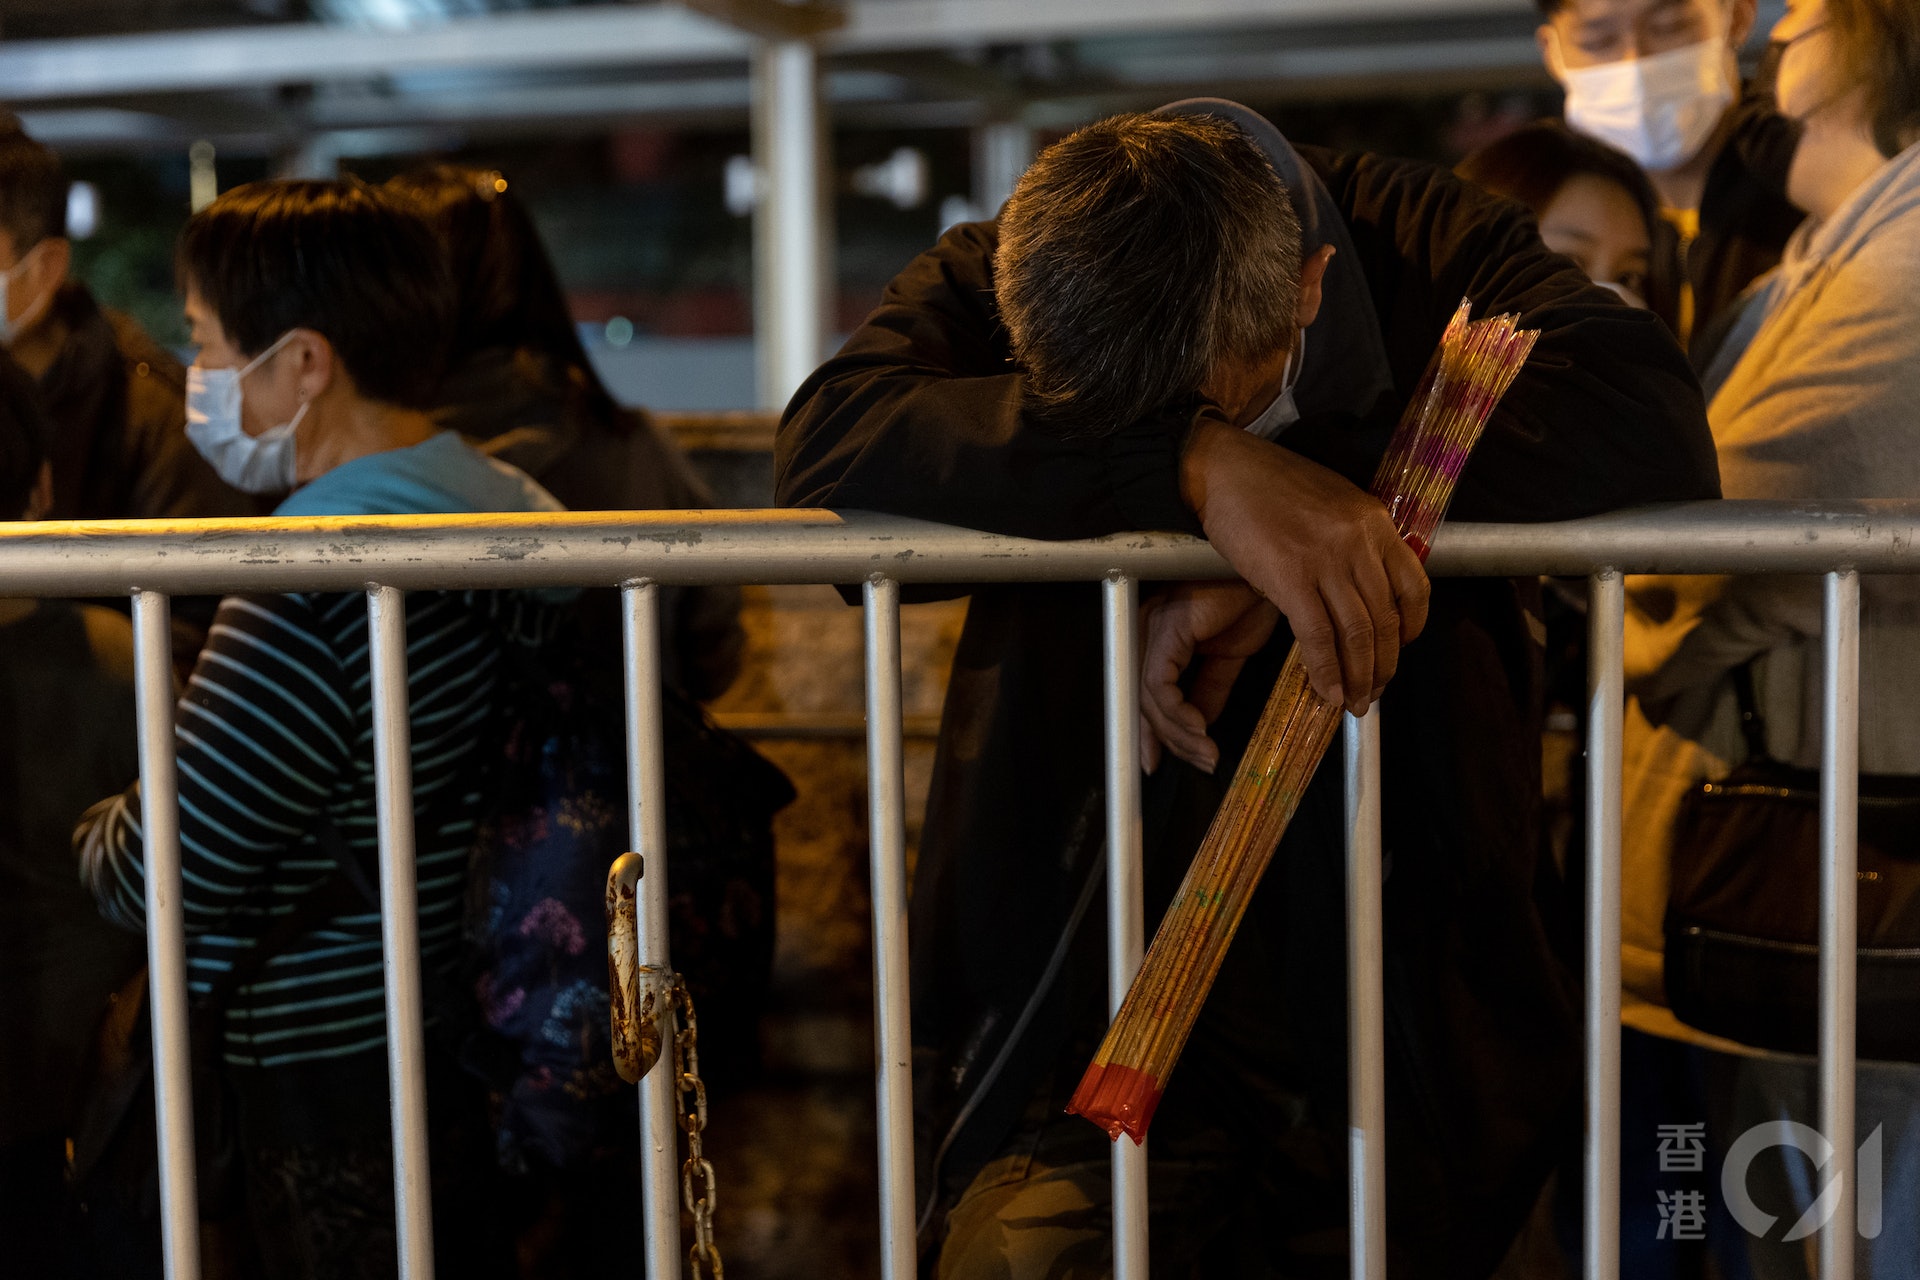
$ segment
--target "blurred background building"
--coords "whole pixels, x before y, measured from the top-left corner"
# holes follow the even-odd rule
[[[1515,124],[1558,109],[1558,93],[1539,65],[1532,0],[808,0],[694,0],[680,5],[517,0],[0,0],[0,96],[33,134],[61,150],[85,185],[76,201],[79,269],[106,302],[132,310],[159,335],[180,337],[167,248],[190,203],[250,177],[355,172],[375,179],[428,156],[498,167],[536,207],[595,355],[617,393],[664,410],[776,407],[821,347],[862,317],[893,273],[947,224],[994,211],[1037,146],[1100,115],[1198,94],[1233,96],[1269,112],[1295,138],[1451,161]],[[769,249],[755,290],[754,211],[779,204],[785,233],[812,233],[818,254]],[[787,315],[819,315],[819,333],[793,339],[786,363],[754,361],[757,292],[763,334]],[[821,190],[815,226],[793,226],[814,179]]]

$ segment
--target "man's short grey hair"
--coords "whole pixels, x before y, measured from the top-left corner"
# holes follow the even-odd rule
[[[995,268],[995,297],[1031,396],[1046,417],[1071,430],[1105,433],[1193,400],[1217,364],[1267,357],[1292,342],[1297,309],[1301,260],[1300,226],[1285,186],[1259,147],[1236,126],[1221,118],[1121,115],[1085,127],[1048,149],[1026,171],[1000,218]]]

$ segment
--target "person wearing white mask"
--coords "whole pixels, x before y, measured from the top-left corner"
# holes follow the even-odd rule
[[[180,246],[185,313],[198,354],[186,373],[186,437],[226,483],[246,493],[286,496],[275,510],[280,515],[392,514],[407,511],[559,510],[561,505],[520,470],[483,456],[437,425],[432,414],[451,330],[384,333],[378,311],[347,310],[305,280],[288,279],[289,292],[272,298],[243,294],[254,282],[233,271],[212,279],[195,265],[218,255],[224,220],[211,218],[190,224]],[[261,183],[227,194],[227,219],[288,217],[281,205],[369,206],[405,226],[419,221],[358,184]],[[387,303],[404,320],[403,299],[379,297],[399,286],[366,283],[371,302]],[[351,242],[303,252],[309,263],[353,251]],[[374,271],[373,265],[332,264],[336,269]]]
[[[1755,22],[1756,0],[1536,0],[1544,20],[1536,34],[1546,66],[1566,90],[1565,119],[1570,127],[1627,153],[1646,170],[1660,197],[1664,219],[1653,274],[1654,301],[1672,315],[1697,369],[1705,369],[1723,334],[1728,308],[1748,283],[1774,265],[1802,215],[1785,197],[1786,176],[1799,140],[1798,128],[1773,111],[1766,68],[1743,94],[1736,55]]]
[[[243,1144],[245,1212],[265,1280],[316,1280],[394,1274],[396,1246],[390,1199],[364,1192],[390,1183],[380,929],[361,899],[333,900],[344,875],[321,841],[330,829],[364,869],[376,858],[366,597],[356,592],[237,596],[224,599],[176,714],[189,965],[198,992],[212,998],[216,974],[227,986],[213,1004],[222,1054],[194,1071],[225,1072]],[[431,419],[457,315],[451,277],[423,219],[360,182],[257,182],[226,193],[188,221],[176,259],[198,352],[187,391],[188,433],[229,483],[260,493],[290,489],[278,516],[558,511],[560,504],[523,472],[479,453]],[[463,800],[462,818],[420,816],[416,841],[423,966],[446,975],[458,962],[474,808],[485,785],[486,743],[511,645],[538,634],[545,599],[516,593],[409,591],[405,599],[414,795]],[[498,1277],[509,1254],[484,1219],[491,1140],[477,1088],[437,1049],[428,1054],[437,1254],[441,1275]],[[142,835],[137,788],[95,804],[74,836],[84,878],[110,921],[144,928]],[[299,927],[278,926],[264,902],[292,904]]]

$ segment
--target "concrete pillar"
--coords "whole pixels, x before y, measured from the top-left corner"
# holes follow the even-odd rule
[[[758,400],[763,409],[779,410],[824,357],[834,293],[830,139],[821,105],[817,50],[804,39],[763,42],[754,56],[752,142],[758,181],[754,217],[754,283]]]

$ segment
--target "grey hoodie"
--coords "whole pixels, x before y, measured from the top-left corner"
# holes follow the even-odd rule
[[[1725,498],[1791,500],[1920,499],[1920,143],[1887,162],[1825,222],[1805,224],[1790,243],[1780,267],[1751,286],[1744,313],[1707,376],[1710,416]],[[1699,781],[1724,775],[1742,756],[1729,672],[1751,658],[1772,756],[1812,768],[1819,764],[1821,587],[1818,576],[1686,577],[1636,577],[1628,583],[1627,678],[1631,694],[1626,739],[1623,958],[1628,1023],[1656,1033],[1686,1034],[1663,1008],[1662,939],[1672,830],[1683,794]],[[1863,578],[1860,768],[1873,773],[1920,774],[1920,580],[1902,575]]]

